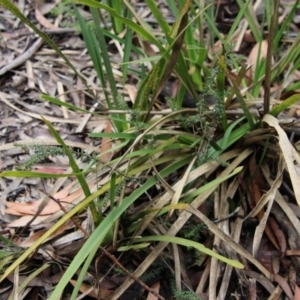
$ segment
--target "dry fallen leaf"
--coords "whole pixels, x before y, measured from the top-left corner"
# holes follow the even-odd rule
[[[19,243],[19,240],[15,241],[15,243],[19,244],[20,247],[26,248],[30,247],[42,236],[47,232],[47,229],[43,229],[45,230],[42,230],[35,232],[31,235]],[[74,224],[72,221],[68,221],[62,225],[45,240],[44,243],[52,239],[61,235],[71,228],[74,228]]]
[[[86,284],[82,283],[80,287],[80,291],[81,293],[85,293],[88,292],[88,295],[96,299],[101,299],[105,300],[110,298],[109,297],[113,294],[114,291],[101,288],[100,287],[98,294],[95,288],[92,287],[94,286],[90,286]],[[70,282],[74,287],[76,284],[76,280],[71,280]]]
[[[293,300],[299,300],[300,298],[300,289],[296,283],[297,282],[294,282],[294,286],[295,292]]]
[[[102,140],[100,148],[100,154],[104,153],[106,154],[101,155],[101,161],[102,163],[106,163],[110,161],[114,154],[111,150],[111,152],[108,152],[112,147],[112,139],[107,137],[103,137]],[[111,133],[113,132],[112,128],[113,129],[112,125],[108,120],[105,128],[104,131],[104,133]]]
[[[159,294],[160,287],[160,283],[159,281],[155,283],[151,286],[152,290],[156,291],[157,294]],[[157,300],[158,298],[158,297],[151,293],[149,293],[147,297],[147,300]]]
[[[135,103],[136,98],[137,94],[137,88],[133,85],[129,84],[125,84],[124,88],[127,90],[129,97],[132,103]]]
[[[38,2],[36,2],[35,5],[35,14],[36,18],[41,25],[48,29],[57,29],[57,27],[47,20],[40,11],[39,9]]]
[[[31,215],[35,215],[37,211],[43,200],[41,199],[36,201],[23,203],[10,202],[6,202],[8,209],[6,209],[6,213],[15,214],[17,215],[22,214]],[[60,201],[61,205],[65,207],[75,199],[81,195],[83,195],[82,189],[80,188],[73,192],[72,194],[68,195],[69,189],[72,187],[69,185],[59,192],[52,196],[59,201]],[[54,201],[50,199],[46,206],[40,214],[40,216],[49,215],[54,213],[60,210],[60,206]]]
[[[267,55],[268,44],[267,40],[263,40],[260,45],[258,42],[252,49],[247,59],[247,63],[252,66],[247,72],[246,74],[250,79],[252,81],[253,76],[257,67],[257,63],[259,63],[263,58],[265,59]]]
[[[7,225],[10,227],[25,227],[26,224],[30,222],[30,220],[34,217],[31,215],[27,215],[29,216],[23,216],[14,221],[11,222]],[[47,217],[48,216],[38,216],[32,223],[31,225],[37,225],[43,222]]]

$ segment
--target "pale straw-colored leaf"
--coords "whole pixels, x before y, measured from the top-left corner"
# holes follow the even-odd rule
[[[183,190],[187,183],[186,182],[191,170],[194,165],[197,158],[196,154],[194,157],[187,168],[182,178],[179,182],[179,186],[176,188],[175,193],[171,201],[171,205],[177,204],[181,196]],[[168,216],[169,217],[171,217],[174,211],[175,210],[170,210]]]
[[[299,154],[295,151],[294,150],[293,146],[290,142],[285,132],[281,127],[278,120],[274,117],[270,115],[265,115],[262,121],[267,122],[270,126],[274,127],[278,134],[279,138],[279,145],[286,163],[287,169],[289,173],[293,188],[295,195],[296,200],[299,206],[300,206],[300,178],[297,172],[295,167],[294,160],[299,161]]]
[[[264,195],[263,195],[261,199],[257,205],[254,209],[257,213],[258,212],[263,208],[264,204],[268,203],[267,208],[262,219],[260,220],[259,224],[256,228],[253,240],[253,246],[252,253],[254,257],[257,257],[258,252],[261,241],[270,212],[274,202],[276,193],[280,186],[281,186],[282,180],[282,175],[284,168],[284,163],[281,155],[279,163],[279,166],[276,178],[273,183],[269,191]],[[257,210],[256,207],[261,207]]]

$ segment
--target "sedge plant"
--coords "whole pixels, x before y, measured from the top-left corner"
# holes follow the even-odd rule
[[[68,158],[73,173],[58,175],[45,174],[31,171],[3,171],[0,176],[31,177],[47,178],[51,177],[75,176],[84,193],[82,201],[65,212],[53,226],[3,271],[1,281],[10,274],[36,251],[60,226],[88,207],[92,214],[95,230],[86,234],[87,240],[68,267],[51,295],[50,300],[59,298],[76,272],[78,276],[70,299],[76,299],[83,281],[100,247],[111,246],[118,253],[140,250],[158,243],[141,266],[132,273],[137,277],[141,277],[169,243],[189,247],[238,269],[244,267],[237,259],[224,257],[196,241],[176,236],[190,218],[189,207],[198,207],[223,185],[247,174],[247,160],[254,150],[247,145],[241,148],[236,147],[246,136],[258,132],[262,122],[261,116],[253,116],[247,102],[258,97],[262,89],[268,89],[287,68],[286,77],[299,67],[300,61],[297,52],[298,35],[287,51],[287,55],[272,65],[270,55],[265,58],[258,57],[252,82],[247,81],[247,66],[232,51],[233,37],[242,18],[247,21],[255,40],[259,45],[263,40],[262,29],[251,14],[253,10],[251,1],[237,1],[241,9],[225,39],[215,25],[213,6],[203,7],[190,1],[179,1],[179,6],[175,6],[173,1],[167,1],[176,19],[172,27],[167,23],[154,0],[145,0],[161,31],[163,38],[156,36],[150,25],[139,17],[131,3],[127,1],[110,1],[106,4],[91,0],[79,0],[71,5],[78,20],[83,38],[104,93],[107,110],[92,114],[104,114],[113,125],[113,133],[89,133],[90,138],[110,138],[113,146],[105,153],[101,153],[94,157],[89,169],[80,169],[74,155],[49,121],[43,120]],[[140,79],[138,91],[134,104],[130,106],[120,95],[112,61],[106,44],[108,37],[120,44],[123,50],[123,62],[119,65],[122,72],[121,86],[125,84],[128,76],[136,76]],[[170,100],[176,103],[173,111],[160,115],[157,109],[157,99],[167,81],[174,74],[181,84],[178,96]],[[42,37],[80,78],[81,75],[46,34],[35,27],[11,2],[0,0],[1,4]],[[268,13],[265,21],[274,33],[274,39],[269,41],[269,52],[276,57],[286,31],[278,27]],[[173,220],[173,225],[163,234],[149,235],[146,230],[157,217]],[[208,25],[210,47],[217,36],[222,42],[222,48],[209,62],[209,49],[204,38],[204,23]],[[299,100],[299,95],[294,94],[270,111],[270,115],[275,117]],[[154,45],[158,50],[156,57],[149,58],[144,48],[132,45],[133,36],[137,36],[141,45],[145,41]],[[44,94],[41,99],[74,111],[89,112]],[[95,190],[89,188],[89,175],[102,171],[101,186]],[[78,10],[77,5],[86,5],[90,7],[92,21],[87,23]],[[196,108],[183,109],[182,104],[186,91],[194,98]],[[233,97],[244,115],[230,115],[227,110],[233,102]],[[117,299],[129,286],[133,279],[129,277],[113,296]],[[283,24],[285,29],[289,27],[299,1],[296,2]],[[213,96],[215,100],[214,108],[210,110],[202,96]],[[237,243],[232,242],[231,247],[241,255],[248,257]],[[109,162],[103,163],[100,158],[109,153],[116,153]],[[184,298],[188,293],[176,286],[176,296]],[[126,184],[136,187],[131,193],[126,194]],[[274,7],[268,4],[265,10],[275,15]],[[207,223],[216,236],[219,232],[213,224]],[[122,237],[118,234],[125,223],[126,228]],[[287,92],[298,87],[296,82],[292,87],[286,87]],[[261,271],[265,271],[258,262],[252,261]],[[112,22],[112,28],[108,28],[107,15]],[[178,181],[172,181],[173,174],[178,174]],[[140,57],[129,64],[131,56]],[[265,136],[259,136],[261,144],[265,142]],[[100,198],[107,200],[97,205]],[[203,182],[203,176],[207,176],[207,180]],[[125,29],[126,35],[120,35]],[[220,234],[220,238],[229,242]],[[146,197],[147,201],[140,203]]]

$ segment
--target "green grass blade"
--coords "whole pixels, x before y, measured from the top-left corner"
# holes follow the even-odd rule
[[[130,58],[133,46],[132,42],[133,36],[133,30],[129,28],[126,28],[126,35],[124,45],[124,52],[122,70],[122,83],[124,86],[128,78],[128,63],[130,63]]]
[[[95,36],[94,31],[91,24],[88,25],[84,19],[83,19],[76,6],[74,5],[73,5],[75,13],[76,16],[80,26],[85,43],[90,56],[93,63],[94,68],[97,73],[97,75],[102,85],[108,107],[111,109],[113,108],[110,104],[106,88],[106,84],[105,77],[103,72],[102,61],[99,46],[98,48],[97,40]]]
[[[89,249],[89,254],[82,268],[76,281],[76,284],[72,292],[71,298],[69,299],[73,300],[76,300],[81,286],[89,267],[91,266],[93,258],[98,250],[99,246],[97,244],[93,249]],[[74,271],[76,272],[78,269]]]
[[[153,0],[148,0],[144,1],[146,2],[148,7],[151,11],[154,17],[157,22],[159,27],[163,30],[165,37],[168,39],[171,29],[169,25],[165,20],[157,6],[157,2]],[[169,40],[168,42],[170,42]]]
[[[0,235],[0,241],[1,241],[7,246],[9,246],[18,248],[20,247],[15,244],[10,240],[6,238],[2,235]]]
[[[70,220],[70,218],[86,207],[89,203],[98,197],[106,193],[109,189],[109,183],[107,183],[93,194],[80,203],[70,211],[66,214],[59,220],[41,237],[19,257],[9,266],[0,279],[0,283],[1,282],[10,274],[14,271],[14,269],[27,259],[30,255],[36,251],[40,245],[44,242],[59,228],[66,222]],[[80,263],[78,267],[80,267]]]
[[[256,67],[253,80],[254,84],[252,89],[251,91],[251,95],[255,98],[259,96],[261,87],[262,87],[262,80],[260,80],[261,78],[265,76],[266,61],[264,57],[260,58],[260,56],[261,46],[259,49],[258,57],[257,55]]]
[[[87,26],[85,20],[81,16],[77,8],[75,6],[75,11],[81,27],[83,35],[96,71],[99,78],[102,84],[107,104],[110,109],[118,109],[118,92],[111,65],[103,30],[100,26],[100,18],[98,10],[92,7],[91,10],[94,22],[94,28],[91,28],[91,26]],[[126,130],[126,122],[121,122],[120,120],[125,120],[125,115],[113,115],[114,119],[114,124],[118,131]],[[110,88],[113,99],[112,102],[107,91],[106,84],[106,79],[104,73],[104,66],[106,71],[106,75]]]
[[[290,97],[283,101],[272,109],[272,111],[268,114],[274,115],[272,116],[276,117],[283,111],[289,108],[290,108],[290,106],[294,104],[300,100],[300,94],[296,94],[291,96]]]
[[[295,12],[296,10],[299,6],[299,0],[296,0],[292,7],[290,11],[284,20],[284,21],[277,29],[275,33],[274,43],[273,46],[275,50],[278,48],[279,43],[285,32],[288,32],[289,27],[295,15]]]
[[[111,179],[110,194],[110,210],[113,210],[114,208],[115,197],[116,185],[116,173],[114,173],[111,175]]]
[[[233,88],[237,98],[244,113],[248,121],[251,128],[255,127],[254,126],[253,117],[250,112],[243,98],[239,89],[234,80],[232,81],[233,85]]]
[[[234,127],[244,119],[244,117],[242,118],[237,120],[228,126],[224,136],[217,142],[218,146],[223,150],[217,151],[212,148],[209,151],[209,157],[214,158],[216,158],[233,144],[240,139],[247,133],[248,133],[251,128],[249,123],[248,122],[242,125],[238,128],[234,130],[233,131]]]
[[[10,274],[14,271],[14,269],[27,259],[31,254],[37,250],[39,246],[43,243],[59,228],[66,222],[70,220],[73,216],[84,209],[89,203],[93,201],[100,196],[102,196],[109,191],[110,187],[110,182],[107,182],[93,194],[85,199],[70,211],[66,214],[59,220],[41,237],[19,257],[13,261],[13,263],[6,269],[4,273],[0,279],[0,283]],[[170,175],[190,162],[191,158],[184,156],[185,157],[180,157],[180,159],[161,171],[161,176],[164,177]],[[126,202],[129,199],[134,202],[138,197],[144,193],[150,188],[157,183],[157,179],[154,175],[153,177],[149,178],[146,183],[133,193],[129,198],[125,198],[122,204]],[[151,164],[145,164],[132,170],[129,172],[128,176],[132,176],[138,174],[144,170],[148,170]],[[103,227],[97,231],[92,234],[96,241],[98,237],[102,240],[105,238],[107,232],[104,232],[104,236],[102,236],[102,231]],[[79,268],[84,260],[85,258],[82,260],[73,260],[74,264]],[[108,220],[103,226],[109,230],[114,223],[110,224]],[[116,180],[116,184],[119,184],[121,182],[121,178],[119,176]],[[118,216],[115,218],[118,218],[122,213],[122,211],[117,211]],[[68,283],[67,282],[63,283],[60,284],[64,286]],[[122,209],[127,209],[127,207],[122,206],[121,210]],[[77,253],[80,257],[83,252]],[[85,250],[90,248],[89,244]],[[89,252],[84,252],[83,253],[87,254]],[[170,158],[173,160],[175,158]],[[130,205],[131,203],[127,204]]]
[[[300,35],[300,31],[299,31],[296,38],[291,46],[290,46],[285,54],[279,63],[277,64],[272,73],[271,80],[272,82],[282,74],[286,68],[288,64],[293,63],[299,62],[299,53]]]
[[[59,282],[52,294],[49,300],[55,300],[59,298],[68,282],[80,267],[85,260],[88,256],[92,249],[100,246],[108,232],[109,232],[114,225],[116,221],[128,208],[128,207],[157,182],[156,176],[154,176],[147,180],[141,187],[137,189],[129,196],[123,199],[120,206],[114,208],[94,231],[78,253],[77,254]],[[175,165],[176,165],[176,169],[181,166],[183,162],[174,164],[172,169],[169,167],[160,172],[162,178],[172,173]],[[88,197],[85,201],[91,200],[91,197]],[[187,164],[189,160],[184,163]]]
[[[233,172],[226,176],[221,177],[217,177],[217,178],[211,181],[197,189],[193,191],[186,196],[184,197],[183,201],[186,202],[192,202],[195,198],[209,190],[213,188],[217,188],[218,184],[219,185],[226,180],[239,173],[243,168],[244,167],[237,167]]]
[[[175,1],[173,0],[166,0],[166,2],[168,5],[168,6],[174,15],[176,19],[177,18],[179,14],[179,11]]]
[[[247,8],[244,13],[244,14],[246,18],[250,28],[256,41],[257,42],[261,42],[262,38],[260,32],[259,24],[256,22],[254,22],[258,20],[254,19],[250,13],[249,7],[250,1],[249,2],[247,6]],[[239,3],[240,9],[242,9],[244,4],[243,0],[237,0],[238,5]]]
[[[42,118],[45,123],[49,129],[51,133],[56,140],[63,148],[69,160],[70,166],[75,174],[78,174],[77,178],[83,190],[86,197],[90,196],[90,191],[87,183],[83,175],[74,158],[72,153],[69,148],[65,143],[58,133],[54,128],[50,122],[44,118]]]
[[[211,46],[213,46],[214,41],[214,37],[213,34],[215,34],[218,39],[224,44],[225,41],[223,37],[216,26],[214,17],[213,6],[210,6],[208,10],[204,12],[205,20],[206,18],[209,27],[209,31],[211,36],[210,38],[211,42]],[[202,9],[204,8],[199,7]]]
[[[119,104],[119,100],[118,91],[113,73],[112,67],[109,56],[107,48],[107,43],[104,36],[102,28],[100,26],[100,22],[99,11],[94,8],[90,8],[93,16],[95,29],[95,34],[97,38],[103,61],[105,67],[106,75],[110,88],[113,99],[113,106],[111,102],[108,104],[110,108],[115,107],[113,108],[118,109]],[[116,126],[117,131],[121,132],[127,128],[127,123],[119,121],[120,120],[126,121],[126,116],[123,114],[112,115],[117,119],[114,122],[115,128]],[[108,96],[107,101],[110,102],[109,98]]]
[[[151,92],[155,91],[158,87],[159,83],[159,79],[160,79],[165,69],[166,65],[166,60],[163,56],[155,65],[141,84],[134,104],[134,109],[136,109],[139,111],[149,110],[149,99]],[[145,118],[145,116],[142,117]]]
[[[167,235],[161,236],[157,235],[159,236],[151,236],[143,237],[135,239],[135,241],[139,242],[143,242],[156,241],[163,242],[172,243],[180,245],[187,247],[192,247],[196,249],[201,252],[206,254],[230,265],[238,269],[243,269],[244,265],[238,261],[226,258],[226,257],[220,255],[216,252],[210,249],[205,247],[203,244],[199,243],[186,239]],[[123,247],[119,247],[118,251],[122,251]]]
[[[103,9],[106,11],[112,16],[119,19],[126,25],[134,31],[143,38],[151,42],[157,46],[160,50],[164,50],[161,44],[152,33],[148,30],[142,27],[130,19],[126,18],[121,15],[120,15],[113,9],[103,4],[93,0],[77,0],[74,2],[78,3],[92,7],[97,8]]]
[[[71,173],[61,174],[55,174],[38,172],[28,171],[4,171],[0,173],[0,177],[5,177],[24,178],[58,178],[74,176],[82,175],[88,172]]]
[[[116,132],[118,133],[92,133],[88,134],[89,137],[96,138],[101,138],[106,137],[116,139],[122,139],[129,140],[136,139],[139,134],[137,133],[120,133]]]
[[[232,24],[224,42],[226,44],[228,44],[229,43],[232,36],[236,29],[240,24],[241,19],[245,16],[245,13],[251,1],[252,0],[247,0],[241,7],[238,14],[235,18],[233,24]]]
[[[100,21],[99,12],[96,8],[91,8],[91,12],[93,17],[95,29],[94,30],[95,35],[97,39],[98,43],[96,43],[92,46],[99,48],[97,49],[101,50],[101,54],[105,68],[107,77],[110,87],[114,102],[114,106],[110,103],[108,103],[110,109],[114,107],[115,108],[117,108],[117,99],[118,93],[112,70],[112,66],[111,65],[110,60],[107,49],[107,43],[106,43],[102,28],[100,26]]]
[[[87,110],[83,109],[82,109],[78,107],[68,103],[62,101],[56,98],[46,95],[42,94],[44,95],[41,95],[41,99],[42,99],[57,105],[66,107],[67,108],[71,109],[75,111],[78,111],[90,114],[92,113]]]
[[[37,278],[39,274],[51,266],[49,263],[46,263],[44,264],[28,276],[26,276],[25,280],[22,282],[20,284],[18,288],[18,294],[22,293],[22,292],[27,286],[30,282],[31,281]]]
[[[224,52],[221,56],[219,60],[218,67],[219,67],[218,72],[216,79],[217,87],[217,101],[215,109],[218,115],[221,115],[221,122],[223,130],[226,131],[227,127],[227,118],[225,108],[224,98],[225,96],[225,81],[226,69],[227,67],[225,61],[225,49],[223,49],[223,53]]]
[[[300,81],[293,83],[289,85],[286,89],[287,93],[288,91],[292,91],[299,90],[300,88]]]
[[[108,0],[108,5],[114,9],[119,15],[122,15],[123,5],[123,1],[121,0]],[[112,18],[113,27],[116,34],[119,34],[124,28],[123,23],[117,18]]]
[[[98,45],[97,39],[95,35],[95,32],[92,26],[92,24],[87,24],[85,20],[83,19],[76,6],[74,4],[74,10],[80,26],[84,40],[86,45],[94,67],[97,73],[97,75],[102,85],[107,105],[108,105],[109,109],[113,109],[114,108],[110,100],[107,90],[106,82],[103,67],[102,59],[100,49]]]
[[[50,297],[49,300],[55,300],[59,298],[63,291],[65,287],[80,267],[87,257],[92,257],[93,250],[98,248],[101,244],[109,230],[113,225],[115,221],[125,210],[122,210],[119,206],[119,210],[118,208],[111,212],[95,230],[88,239],[81,249],[74,258],[72,262],[55,288]]]

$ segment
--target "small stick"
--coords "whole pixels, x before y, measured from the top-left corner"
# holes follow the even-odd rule
[[[22,64],[35,54],[35,53],[40,47],[43,43],[43,39],[42,38],[38,38],[34,44],[27,50],[10,63],[9,63],[1,68],[0,71],[0,76],[5,74],[7,72],[17,67]]]

